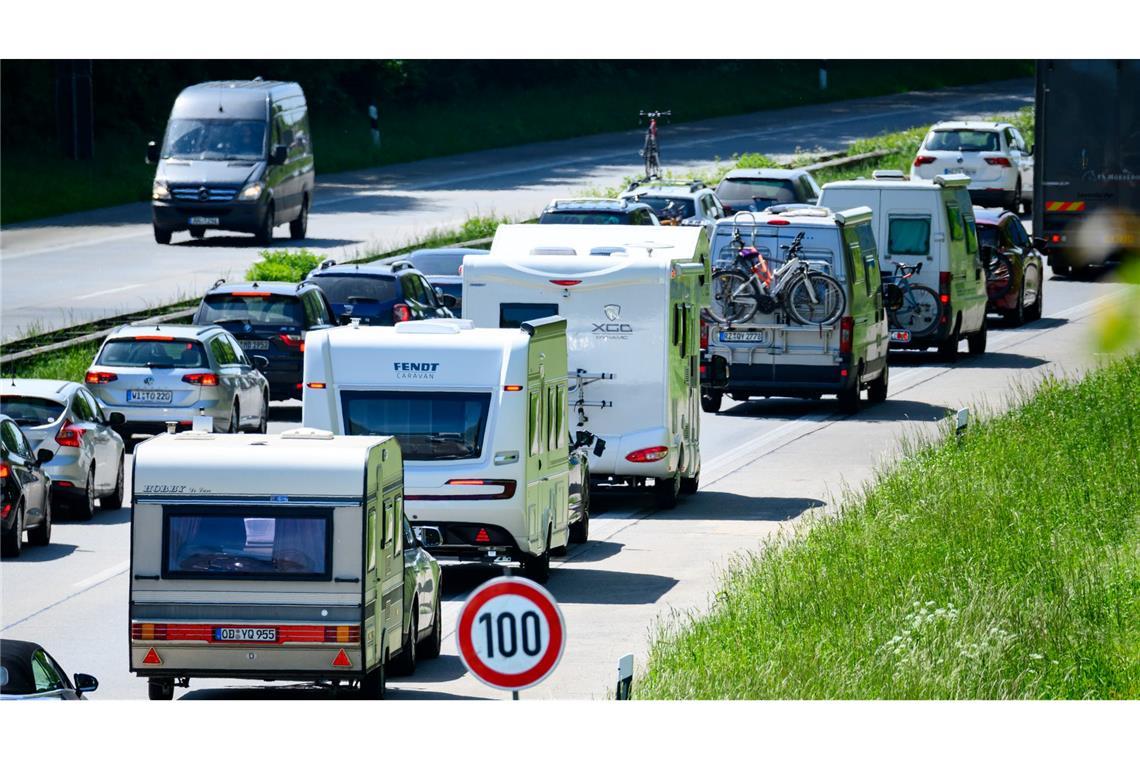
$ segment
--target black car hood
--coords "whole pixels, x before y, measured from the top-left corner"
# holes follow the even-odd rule
[[[172,159],[164,159],[159,166],[156,179],[174,185],[198,184],[225,185],[244,185],[247,181],[261,175],[265,165],[265,161],[187,161]]]

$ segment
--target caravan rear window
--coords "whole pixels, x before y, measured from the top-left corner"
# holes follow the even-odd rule
[[[165,516],[163,547],[163,577],[197,577],[242,579],[327,580],[331,577],[331,515],[326,511],[292,509],[288,510],[228,508],[206,511],[185,511],[168,507]]]
[[[352,435],[393,435],[399,442],[405,460],[430,461],[480,458],[490,402],[490,393],[381,391],[342,391],[341,396],[346,432]]]
[[[523,322],[558,315],[558,304],[522,303],[502,303],[500,307],[500,313],[499,328],[518,329]]]
[[[893,217],[889,219],[888,244],[888,253],[892,255],[928,255],[930,250],[930,234],[931,222],[929,217],[897,218]]]

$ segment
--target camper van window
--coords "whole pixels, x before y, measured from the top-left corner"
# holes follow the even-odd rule
[[[165,515],[163,577],[259,578],[309,580],[328,580],[331,570],[331,514],[325,511],[249,509],[231,508],[213,508],[209,512],[174,510],[168,507]]]
[[[265,123],[257,120],[229,119],[173,119],[169,123],[161,157],[188,160],[260,160],[266,156],[265,135]]]
[[[366,540],[366,549],[368,561],[367,571],[374,571],[377,561],[376,550],[377,538],[376,534],[377,526],[377,519],[376,510],[374,508],[368,510]]]
[[[928,255],[930,250],[930,232],[931,222],[929,217],[891,217],[889,221],[888,242],[888,253],[892,255]]]
[[[850,272],[849,276],[853,289],[864,283],[865,277],[864,268],[858,264],[863,257],[861,242],[855,229],[848,227],[844,227],[843,234],[850,257],[844,257],[844,268]]]
[[[516,303],[502,303],[500,307],[500,313],[499,328],[518,329],[523,322],[558,315],[558,304]]]
[[[531,456],[535,456],[541,453],[541,397],[539,391],[530,391],[528,398],[528,429],[530,433],[530,444],[529,451]]]
[[[946,207],[950,236],[952,240],[963,240],[965,236],[963,218],[960,210],[956,204],[951,203],[947,203]]]
[[[568,418],[567,395],[567,389],[565,385],[558,385],[558,391],[557,406],[559,423],[558,445],[559,449],[568,445]]]
[[[553,385],[546,387],[546,407],[548,411],[546,422],[546,446],[548,451],[555,451],[559,448],[557,439],[558,429],[558,412],[559,408],[557,402],[557,387]]]
[[[475,459],[481,456],[490,400],[490,393],[391,391],[342,391],[341,396],[346,432],[352,435],[394,435],[399,442],[404,459],[417,461]]]

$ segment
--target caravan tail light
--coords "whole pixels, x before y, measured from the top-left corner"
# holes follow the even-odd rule
[[[63,425],[55,437],[55,442],[63,447],[80,447],[83,435],[86,431],[85,429],[74,425],[69,421],[65,420]]]
[[[914,160],[913,165],[916,167],[921,166],[932,163],[936,161],[936,157],[932,156],[924,155],[918,155]]]
[[[85,382],[88,384],[106,384],[117,380],[118,378],[117,373],[107,372],[100,372],[88,371],[85,376]]]
[[[852,351],[854,320],[852,316],[844,316],[840,321],[840,327],[839,350],[841,354],[850,354]]]
[[[1000,156],[996,157],[987,157],[984,159],[987,164],[997,166],[1010,167],[1011,163],[1008,158]]]
[[[412,319],[412,315],[410,307],[405,304],[401,303],[393,305],[393,317],[395,322],[399,323],[409,321]]]
[[[626,460],[635,463],[654,462],[664,459],[668,454],[669,448],[666,446],[657,446],[634,451],[626,455]]]
[[[700,348],[705,351],[708,347],[709,343],[710,325],[702,319],[700,329]]]
[[[939,273],[939,301],[943,308],[939,320],[940,324],[946,324],[948,321],[948,315],[950,311],[951,293],[952,273],[948,271],[943,271]]]
[[[771,219],[767,221],[767,224],[781,226],[790,224],[789,220],[783,219]]]
[[[288,348],[304,351],[305,342],[303,336],[299,335],[285,334],[281,334],[279,337],[282,345]]]
[[[565,279],[559,279],[557,280],[550,280],[551,283],[562,287],[569,287],[574,286],[581,283],[581,280]]]
[[[208,386],[218,386],[218,376],[213,373],[191,373],[183,376],[182,381],[191,385]]]

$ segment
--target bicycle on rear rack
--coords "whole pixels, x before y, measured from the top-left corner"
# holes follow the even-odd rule
[[[928,336],[937,329],[940,313],[940,305],[938,295],[934,290],[923,285],[911,284],[910,279],[921,271],[922,263],[909,265],[896,261],[893,279],[885,285],[887,293],[886,302],[890,328],[909,331],[912,339]],[[893,292],[890,288],[895,288],[898,292]]]

